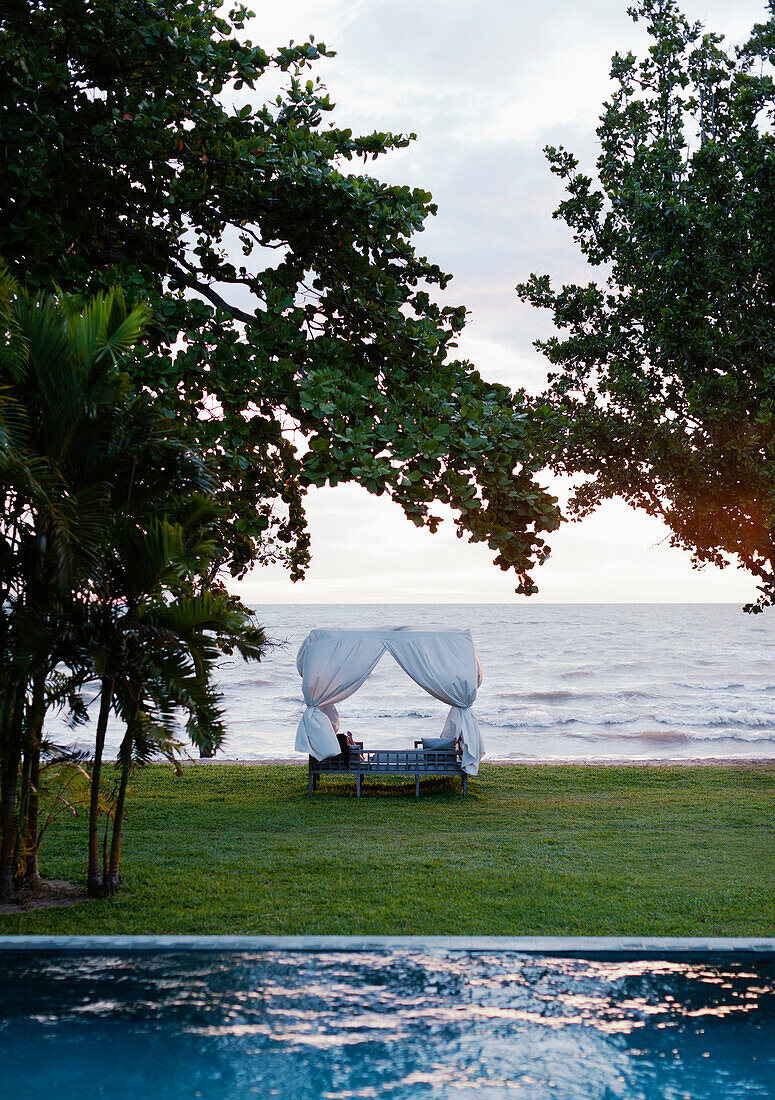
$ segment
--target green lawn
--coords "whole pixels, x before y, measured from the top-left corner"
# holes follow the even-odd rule
[[[484,766],[463,800],[457,781],[425,781],[421,798],[415,801],[413,784],[365,786],[364,798],[354,798],[354,782],[326,780],[313,798],[306,795],[306,769],[291,767],[187,767],[178,779],[169,769],[155,765],[136,773],[124,841],[124,885],[118,897],[71,908],[0,917],[0,933],[183,933],[775,935],[775,771],[770,767],[684,767]],[[85,834],[82,820],[59,824],[46,843],[41,872],[48,877],[85,878]]]

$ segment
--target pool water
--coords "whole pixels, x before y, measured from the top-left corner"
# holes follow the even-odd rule
[[[392,951],[365,953],[195,953],[99,956],[4,954],[0,956],[0,1090],[3,1100],[21,1097],[201,1098],[267,1097],[318,1100],[458,1098],[675,1098],[775,1097],[775,962],[601,961],[453,951]]]

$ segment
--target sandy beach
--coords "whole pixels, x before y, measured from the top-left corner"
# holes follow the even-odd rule
[[[625,766],[642,767],[672,767],[676,766],[689,767],[721,766],[728,767],[753,767],[772,766],[775,770],[775,760],[771,758],[751,758],[719,757],[717,758],[674,758],[603,760],[558,758],[530,759],[485,758],[482,763],[500,766],[509,765],[532,766],[556,766],[617,767]],[[279,758],[233,759],[224,758],[204,759],[191,758],[180,762],[184,765],[216,766],[221,765],[246,766],[266,766],[273,765],[296,766],[306,766],[307,758]]]

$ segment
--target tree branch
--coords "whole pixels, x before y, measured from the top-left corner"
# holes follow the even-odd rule
[[[257,325],[258,321],[257,317],[229,304],[224,298],[209,286],[195,277],[195,269],[180,257],[177,262],[190,268],[191,274],[170,262],[168,266],[168,273],[181,284],[197,292],[217,307],[226,311],[234,318],[252,327]]]

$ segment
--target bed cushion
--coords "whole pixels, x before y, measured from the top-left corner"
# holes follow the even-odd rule
[[[423,751],[455,751],[455,738],[448,739],[438,738],[422,738]]]

